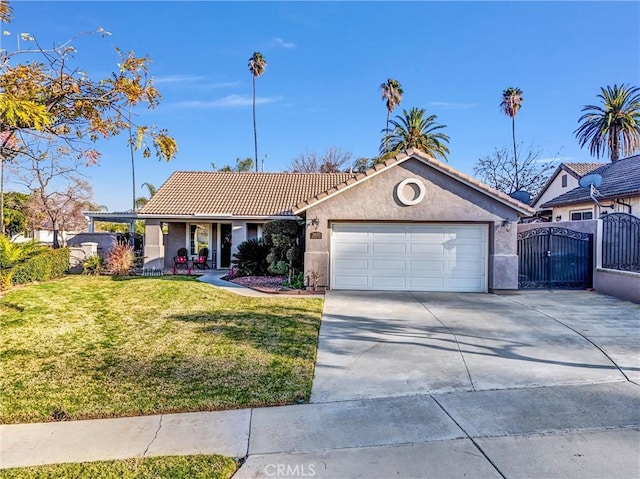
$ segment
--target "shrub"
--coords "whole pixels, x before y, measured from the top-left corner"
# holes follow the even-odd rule
[[[265,244],[269,246],[269,254],[267,258],[269,272],[276,275],[289,274],[289,281],[292,280],[291,276],[296,272],[302,270],[303,260],[302,250],[300,243],[302,230],[297,221],[291,220],[276,220],[265,224],[263,230]]]
[[[129,245],[119,243],[121,244],[114,244],[106,258],[106,262],[107,268],[112,275],[127,275],[132,267],[134,260],[134,255],[133,248]]]
[[[263,240],[257,239],[251,239],[238,244],[238,251],[234,256],[233,264],[235,265],[235,272],[236,276],[260,276],[268,274],[268,269],[267,257],[269,253],[269,246]]]
[[[58,249],[49,249],[13,267],[10,271],[11,276],[10,281],[13,285],[20,284],[24,284],[36,281],[46,281],[61,276],[67,272],[69,268],[70,256],[69,248],[60,248]],[[3,277],[7,273],[3,271]]]
[[[300,272],[293,276],[293,277],[290,282],[289,280],[282,285],[289,288],[298,289],[303,289],[304,287],[304,276],[303,272]]]
[[[95,255],[88,256],[82,263],[83,270],[83,274],[92,275],[97,275],[101,273],[104,268],[104,264],[103,260],[100,256],[93,254]]]

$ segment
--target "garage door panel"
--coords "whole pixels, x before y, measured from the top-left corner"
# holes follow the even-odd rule
[[[435,291],[441,291],[445,290],[444,278],[440,277],[409,277],[409,287],[414,290]]]
[[[487,241],[488,231],[486,225],[438,224],[416,224],[390,225],[381,224],[336,224],[332,226],[331,287],[337,289],[399,290],[436,291],[468,291],[479,292],[486,291],[486,277],[488,248]]]
[[[420,272],[425,273],[431,271],[440,273],[445,271],[445,261],[441,260],[409,260],[409,269],[411,272],[411,274],[415,274],[416,272]]]
[[[354,271],[360,274],[367,269],[368,265],[368,260],[364,259],[340,259],[335,262],[337,268],[342,271]]]
[[[389,260],[373,259],[372,262],[372,267],[373,271],[377,271],[390,270],[400,271],[404,272],[406,268],[405,261],[403,260],[395,260],[391,259]]]
[[[335,245],[334,254],[342,255],[361,254],[366,254],[368,251],[368,243],[364,242],[342,242]]]
[[[334,278],[335,285],[333,289],[368,289],[369,286],[368,281],[368,277],[364,276],[355,276],[339,275]]]
[[[406,243],[390,243],[386,242],[384,243],[372,243],[372,253],[376,255],[384,255],[388,254],[393,255],[404,255],[406,251]]]
[[[442,255],[445,251],[442,241],[437,243],[410,243],[410,253],[413,255]]]
[[[399,290],[406,289],[406,278],[403,276],[389,276],[386,275],[382,276],[371,276],[371,283],[372,289],[397,289]]]

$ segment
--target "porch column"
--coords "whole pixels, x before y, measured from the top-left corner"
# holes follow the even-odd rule
[[[232,262],[233,260],[233,255],[238,252],[237,245],[247,240],[247,227],[246,222],[234,221],[232,223],[232,246],[231,250]]]
[[[162,228],[160,220],[145,220],[145,227],[144,260],[144,268],[152,268],[152,267],[164,269],[164,249]]]

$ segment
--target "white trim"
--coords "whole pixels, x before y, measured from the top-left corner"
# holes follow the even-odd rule
[[[420,203],[424,199],[426,191],[423,183],[417,179],[413,178],[408,178],[400,182],[396,187],[396,194],[398,198],[401,203],[407,206],[412,206]],[[404,192],[404,187],[408,185],[413,185],[417,186],[418,190],[418,196],[412,199],[406,198]]]

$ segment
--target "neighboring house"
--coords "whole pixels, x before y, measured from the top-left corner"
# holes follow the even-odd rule
[[[216,268],[228,267],[239,243],[247,239],[261,236],[262,224],[274,219],[289,219],[304,222],[306,226],[304,265],[306,275],[312,270],[322,274],[321,284],[333,289],[443,291],[485,291],[518,289],[517,229],[514,225],[519,217],[533,215],[532,208],[417,150],[409,150],[363,173],[269,173],[175,172],[139,212],[136,218],[145,220],[145,267],[173,267],[173,258],[180,247],[186,247],[193,257],[203,245],[208,248]],[[162,234],[165,224],[169,233]]]
[[[580,178],[603,166],[603,163],[561,163],[550,177],[531,204],[536,211],[536,216],[546,220],[551,221],[553,212],[551,207],[548,209],[542,208],[542,205],[551,200],[578,187]]]
[[[53,245],[53,230],[39,229],[26,234],[20,233],[12,237],[10,241],[17,243],[22,243],[31,241],[35,241],[50,245]],[[58,240],[61,246],[66,246],[67,242],[76,236],[79,232],[75,231],[64,231],[60,230],[58,233]]]
[[[550,212],[549,218],[555,221],[575,221],[601,218],[601,215],[616,212],[622,212],[640,216],[640,155],[635,155],[611,163],[603,164],[594,169],[585,168],[580,173],[581,178],[587,174],[599,174],[602,178],[602,184],[598,186],[595,196],[596,202],[592,199],[590,189],[577,186],[572,189],[552,198],[544,195],[552,190],[549,188],[537,199],[534,205],[537,209]]]

